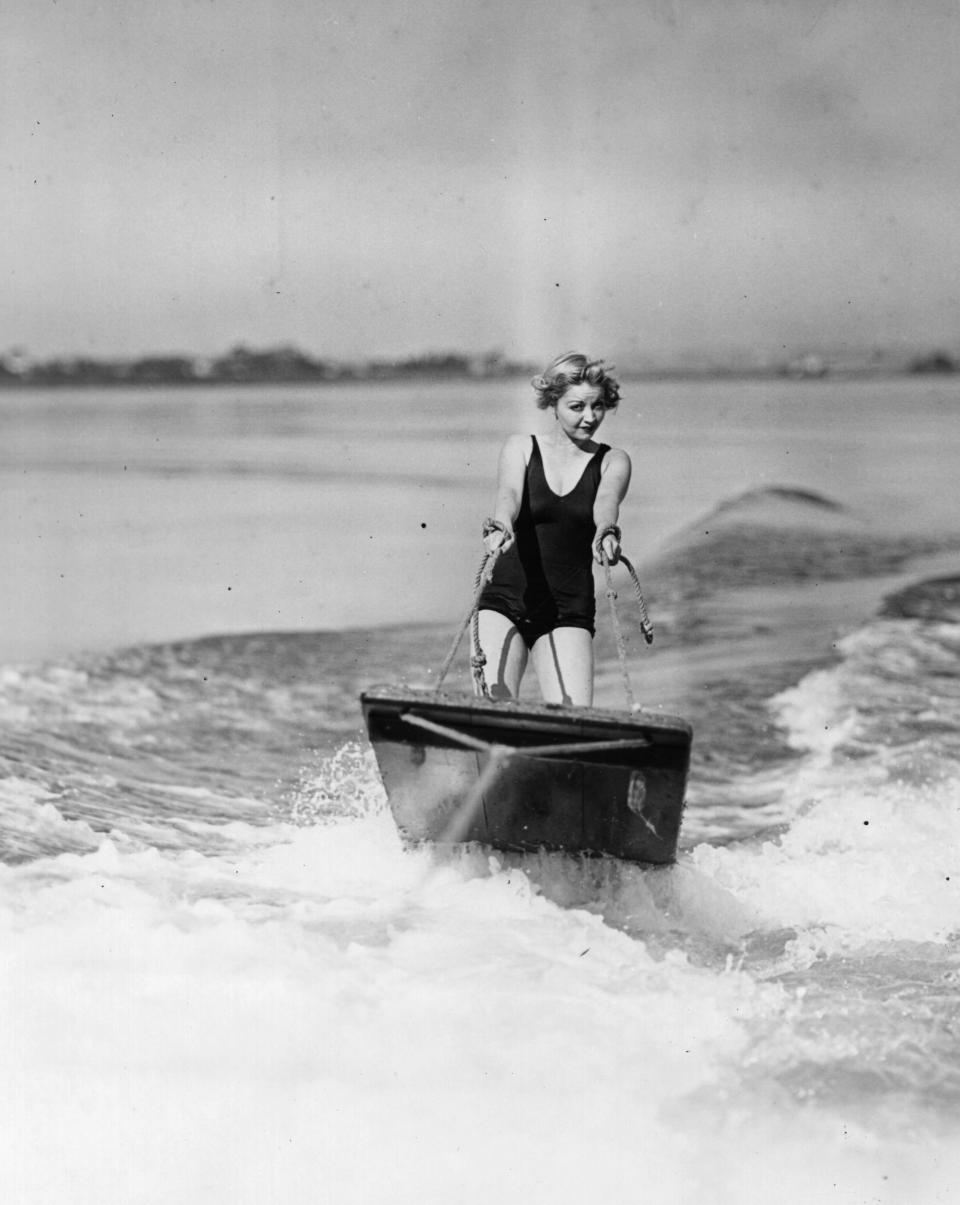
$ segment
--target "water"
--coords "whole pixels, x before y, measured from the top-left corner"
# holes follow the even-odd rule
[[[572,1200],[936,1202],[953,1193],[960,1100],[960,675],[957,588],[922,583],[957,572],[958,393],[952,381],[632,385],[606,437],[632,450],[636,475],[624,517],[625,547],[641,571],[657,636],[648,652],[626,587],[618,598],[636,694],[693,722],[695,755],[678,865],[656,870],[563,858],[403,849],[360,729],[357,692],[376,681],[431,682],[470,596],[499,440],[532,420],[523,384],[355,386],[314,391],[0,393],[0,544],[11,579],[0,603],[0,1045],[5,1197],[15,1202],[314,1202]],[[623,688],[601,596],[598,703],[620,705]]]

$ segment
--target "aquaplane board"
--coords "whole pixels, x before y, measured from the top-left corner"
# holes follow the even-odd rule
[[[668,864],[676,858],[689,766],[692,730],[683,719],[650,711],[628,712],[449,696],[397,687],[378,687],[360,695],[365,723],[396,824],[407,841],[443,844],[476,842],[507,851],[547,850],[589,855],[607,855],[637,863]],[[551,746],[580,746],[575,752],[551,751]],[[500,750],[492,766],[489,745]]]

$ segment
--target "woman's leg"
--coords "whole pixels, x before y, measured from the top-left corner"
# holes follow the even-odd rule
[[[545,702],[588,706],[592,704],[593,692],[593,640],[590,632],[583,628],[573,627],[559,627],[539,638],[533,646],[531,656]]]
[[[478,627],[480,647],[487,659],[484,670],[490,695],[493,699],[516,698],[519,693],[520,684],[527,662],[527,649],[514,622],[498,612],[482,609],[478,613]]]

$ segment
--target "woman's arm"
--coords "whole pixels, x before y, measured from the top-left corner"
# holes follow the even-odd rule
[[[600,483],[594,504],[593,514],[597,538],[607,528],[617,526],[620,506],[629,488],[632,468],[629,456],[620,449],[611,449],[604,459]],[[620,540],[612,531],[604,537],[602,542],[603,550],[611,563],[616,563],[620,554]],[[599,544],[595,543],[594,554],[596,561],[601,561]]]
[[[500,531],[493,531],[484,539],[487,550],[491,552],[502,546],[505,551],[513,542],[513,533],[521,503],[526,466],[527,451],[530,445],[529,436],[511,435],[504,444],[499,457],[497,493],[492,519],[508,528],[509,536]]]

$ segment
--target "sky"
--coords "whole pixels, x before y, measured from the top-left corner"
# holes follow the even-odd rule
[[[832,354],[904,347],[960,349],[960,138],[960,7],[952,0],[158,0],[4,0],[0,23],[0,224],[0,355],[18,347],[34,358],[60,355],[219,354],[241,342],[258,348],[287,343],[332,359],[489,350],[541,362],[570,347],[634,364],[826,350]]]

